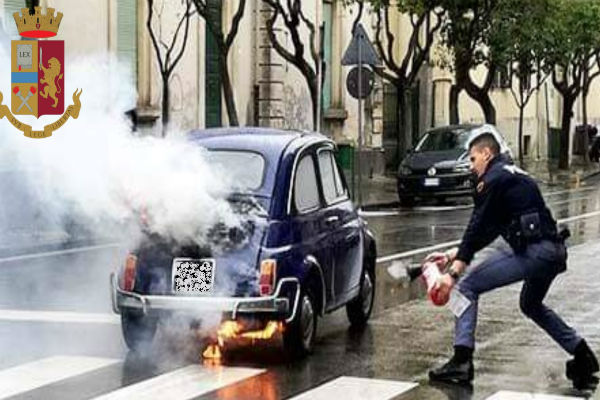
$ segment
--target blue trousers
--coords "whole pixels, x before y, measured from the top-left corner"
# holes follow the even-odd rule
[[[553,280],[561,270],[560,266],[564,260],[564,248],[562,244],[544,240],[540,242],[529,245],[523,254],[516,254],[512,251],[493,255],[471,270],[457,283],[458,290],[470,300],[471,304],[461,316],[456,319],[455,336],[455,345],[461,345],[474,349],[479,296],[488,291],[520,281],[524,281],[520,296],[520,307],[523,313],[549,334],[568,353],[573,354],[581,338],[574,329],[567,325],[554,311],[543,304],[543,300],[546,295]]]

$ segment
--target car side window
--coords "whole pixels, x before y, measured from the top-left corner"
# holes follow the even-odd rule
[[[319,165],[322,182],[323,192],[326,202],[330,203],[344,195],[345,191],[343,187],[342,182],[333,154],[332,150],[323,150],[318,153]]]
[[[306,212],[318,208],[320,204],[319,194],[315,166],[311,155],[309,154],[303,156],[298,164],[294,182],[294,196],[296,209],[300,212]]]

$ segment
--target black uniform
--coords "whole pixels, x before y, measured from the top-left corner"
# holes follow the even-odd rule
[[[558,240],[556,222],[546,206],[536,182],[523,171],[512,165],[508,165],[500,155],[491,160],[484,175],[478,181],[475,202],[475,208],[459,249],[457,258],[469,264],[475,253],[490,243],[500,235],[508,242],[516,253],[523,253],[528,242],[535,242],[543,239]]]

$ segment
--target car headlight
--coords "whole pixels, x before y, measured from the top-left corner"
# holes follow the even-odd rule
[[[400,169],[401,176],[402,175],[408,175],[412,174],[412,170],[408,167],[406,166],[402,166]]]

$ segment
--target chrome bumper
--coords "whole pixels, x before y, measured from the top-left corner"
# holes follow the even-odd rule
[[[286,322],[292,321],[295,317],[298,306],[300,294],[300,284],[298,278],[284,278],[279,281],[273,295],[262,297],[203,297],[160,295],[141,295],[133,292],[123,291],[118,285],[116,274],[112,272],[110,277],[112,306],[115,313],[119,314],[122,308],[141,310],[145,314],[155,312],[166,311],[190,313],[197,313],[214,311],[232,314],[232,319],[236,319],[238,314],[250,314],[271,313],[285,317]],[[295,290],[294,303],[290,308],[288,297],[280,297],[283,285],[293,285]]]

